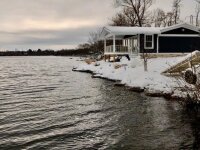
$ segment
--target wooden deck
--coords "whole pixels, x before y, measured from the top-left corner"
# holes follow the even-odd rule
[[[196,52],[193,54],[191,54],[191,57],[189,57],[175,65],[170,67],[166,70],[163,72],[162,73],[162,74],[170,76],[176,75],[180,75],[181,73],[187,69],[193,67],[191,66],[199,65],[200,63],[200,52],[198,52],[200,51]]]

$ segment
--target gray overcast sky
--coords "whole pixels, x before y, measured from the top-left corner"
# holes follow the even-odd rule
[[[53,49],[68,48],[75,48],[79,43],[87,42],[88,38],[89,32],[93,31],[97,28],[101,27],[105,25],[109,22],[109,18],[111,18],[116,11],[113,5],[113,0],[0,0],[0,21],[1,19],[0,28],[0,50],[8,49],[13,50],[16,48],[21,50],[25,50],[29,48],[36,49],[40,48],[45,49],[49,48]],[[181,11],[182,11],[182,19],[184,20],[186,15],[187,16],[194,14],[195,10],[195,2],[192,0],[184,0]],[[171,10],[172,0],[156,0],[153,8],[159,7],[165,10]]]

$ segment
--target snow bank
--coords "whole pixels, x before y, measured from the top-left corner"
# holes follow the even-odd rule
[[[174,57],[170,58],[159,58],[149,59],[148,62],[148,72],[144,72],[143,60],[137,58],[137,60],[129,61],[128,62],[125,58],[119,63],[110,63],[102,61],[99,61],[99,66],[95,66],[95,63],[88,65],[85,63],[83,63],[76,67],[75,71],[84,71],[88,70],[93,72],[96,76],[113,80],[118,80],[123,84],[130,87],[138,87],[138,88],[147,90],[150,93],[155,93],[172,94],[181,96],[181,93],[175,89],[180,86],[177,82],[177,79],[176,79],[172,77],[168,77],[161,74],[161,73],[169,67],[178,62],[182,59],[185,59],[182,57]],[[117,69],[115,69],[115,65],[122,65],[122,67]],[[137,66],[135,64],[137,62]]]

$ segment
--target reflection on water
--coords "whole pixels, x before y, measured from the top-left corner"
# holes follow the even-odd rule
[[[191,119],[186,120],[191,124],[192,131],[192,135],[193,137],[191,138],[195,139],[193,141],[192,149],[196,149],[194,150],[200,149],[200,116],[199,112],[194,111],[193,113],[193,111],[191,113],[191,111],[186,113],[187,115],[186,117]],[[184,146],[183,147],[184,149]]]
[[[77,63],[76,58],[70,59],[66,57],[1,57],[0,61],[0,149],[72,149],[76,150],[81,149],[160,149],[198,149],[200,146],[200,117],[196,114],[186,112],[178,103],[165,100],[161,98],[150,98],[143,95],[128,91],[120,87],[114,87],[112,82],[96,79],[91,79],[90,75],[71,71],[72,67]]]

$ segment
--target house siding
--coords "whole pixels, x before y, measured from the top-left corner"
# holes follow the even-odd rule
[[[145,38],[144,40],[145,36],[146,35],[142,34],[140,36],[140,42],[139,40],[140,45],[139,43],[140,47],[140,53],[143,53],[144,51],[148,53],[157,53],[157,39],[158,35],[154,34],[153,36],[154,40],[154,48],[152,49],[145,49],[145,44],[144,46],[145,42],[144,44],[145,40]]]
[[[187,29],[183,27],[176,29],[164,32],[161,34],[197,34],[200,32],[196,32],[192,30]]]
[[[159,53],[186,53],[191,52],[195,50],[200,50],[200,37],[159,37]]]

